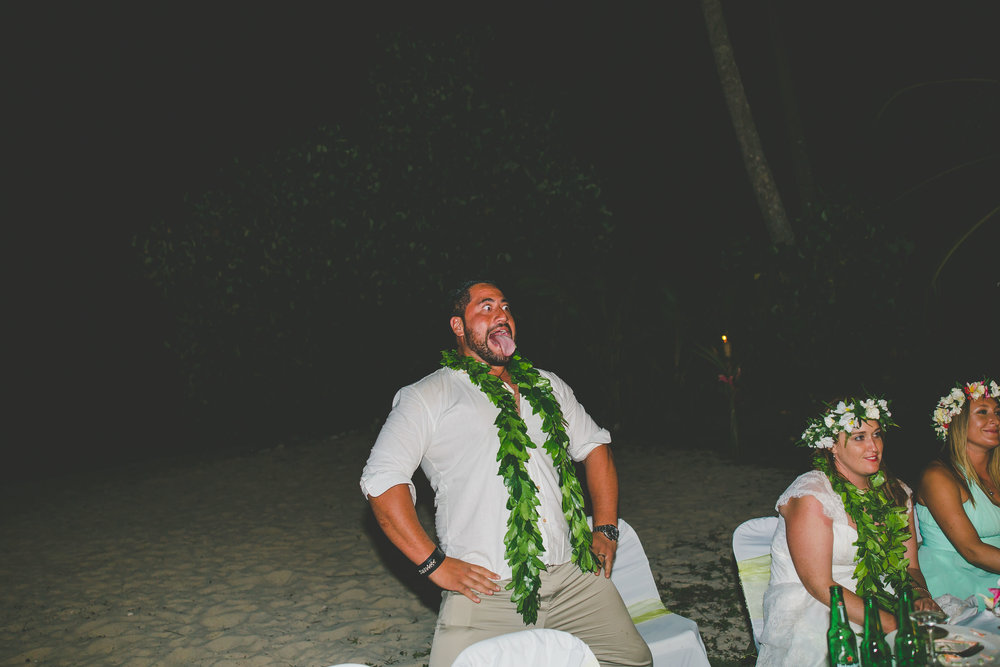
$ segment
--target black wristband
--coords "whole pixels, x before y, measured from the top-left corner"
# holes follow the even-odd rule
[[[436,570],[443,562],[446,556],[437,545],[434,550],[428,558],[421,564],[417,568],[417,573],[424,576],[428,576]]]

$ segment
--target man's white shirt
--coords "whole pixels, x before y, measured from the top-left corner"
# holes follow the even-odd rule
[[[407,484],[415,504],[417,494],[411,478],[420,466],[435,492],[436,530],[441,549],[449,556],[491,569],[507,580],[512,574],[504,556],[504,538],[510,513],[506,505],[510,495],[498,470],[499,436],[494,422],[500,411],[464,372],[443,368],[396,392],[390,413],[374,445],[361,477],[361,490],[367,496],[379,496],[393,486]],[[538,489],[540,526],[545,552],[539,556],[547,566],[569,562],[572,554],[567,523],[562,511],[558,472],[543,447],[546,437],[540,416],[532,413],[531,405],[521,396],[519,408],[529,437],[536,447],[530,450],[526,470]],[[610,443],[610,434],[594,422],[569,388],[556,374],[538,369],[542,376],[548,379],[565,417],[571,459],[582,462],[596,447]]]

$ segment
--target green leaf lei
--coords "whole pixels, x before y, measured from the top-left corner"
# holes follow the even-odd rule
[[[856,567],[854,577],[857,583],[856,593],[860,596],[874,595],[880,606],[889,611],[895,611],[899,595],[905,586],[911,585],[905,543],[910,537],[906,507],[897,506],[889,491],[884,472],[880,470],[869,478],[869,490],[862,491],[832,470],[825,456],[817,455],[814,459],[814,465],[827,475],[835,492],[840,495],[847,513],[855,522],[858,534]],[[886,591],[885,584],[892,588],[893,593]]]
[[[538,524],[538,499],[535,485],[525,469],[529,449],[537,447],[528,437],[525,423],[519,414],[512,394],[499,377],[491,374],[488,365],[452,350],[442,351],[442,366],[466,372],[471,380],[500,411],[494,423],[498,430],[500,446],[497,456],[499,471],[509,492],[507,507],[511,512],[507,522],[505,557],[512,570],[512,580],[505,588],[514,590],[511,597],[527,626],[538,619],[540,572],[546,568],[538,556],[544,547]],[[592,536],[585,513],[582,489],[567,449],[569,442],[561,409],[552,392],[550,381],[539,373],[528,360],[515,353],[507,364],[508,374],[535,413],[542,416],[542,431],[548,436],[542,448],[551,456],[559,475],[563,511],[569,525],[573,561],[585,572],[595,572],[598,566],[591,550]]]

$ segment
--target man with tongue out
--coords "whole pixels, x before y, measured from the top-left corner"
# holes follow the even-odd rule
[[[563,512],[559,473],[549,453],[540,445],[546,441],[540,414],[536,415],[507,370],[516,349],[516,329],[509,303],[495,283],[470,280],[451,294],[449,326],[456,339],[458,358],[469,357],[488,366],[490,374],[501,379],[512,394],[532,444],[525,467],[540,500],[537,523],[543,542],[540,600],[536,622],[526,627],[506,587],[513,572],[505,557],[510,492],[498,470],[499,433],[495,422],[500,410],[463,370],[447,366],[398,391],[362,474],[361,489],[370,502],[379,525],[398,549],[415,564],[416,571],[444,590],[428,667],[449,667],[463,649],[480,640],[535,627],[568,631],[587,643],[602,665],[651,666],[652,658],[609,577],[613,567],[617,536],[618,477],[610,450],[610,434],[594,422],[566,384],[552,372],[537,370],[549,382],[565,421],[569,457],[582,463],[593,507],[593,551],[601,568],[593,575],[573,563],[569,524]],[[422,469],[435,493],[437,545],[423,528],[415,512],[416,492],[411,478],[418,466]]]

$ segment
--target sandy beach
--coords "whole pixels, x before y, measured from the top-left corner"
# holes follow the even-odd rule
[[[357,483],[375,435],[366,431],[235,455],[157,461],[4,486],[0,545],[0,665],[93,665],[323,666],[344,662],[418,667],[427,663],[439,592],[410,574],[410,567],[381,536]],[[712,664],[738,664],[751,641],[742,611],[731,551],[731,532],[744,519],[773,513],[773,502],[796,474],[794,470],[737,465],[712,452],[617,444],[615,450],[622,484],[621,515],[639,533],[667,608],[698,621]],[[419,487],[418,511],[426,527],[432,529],[432,498],[426,484]]]

